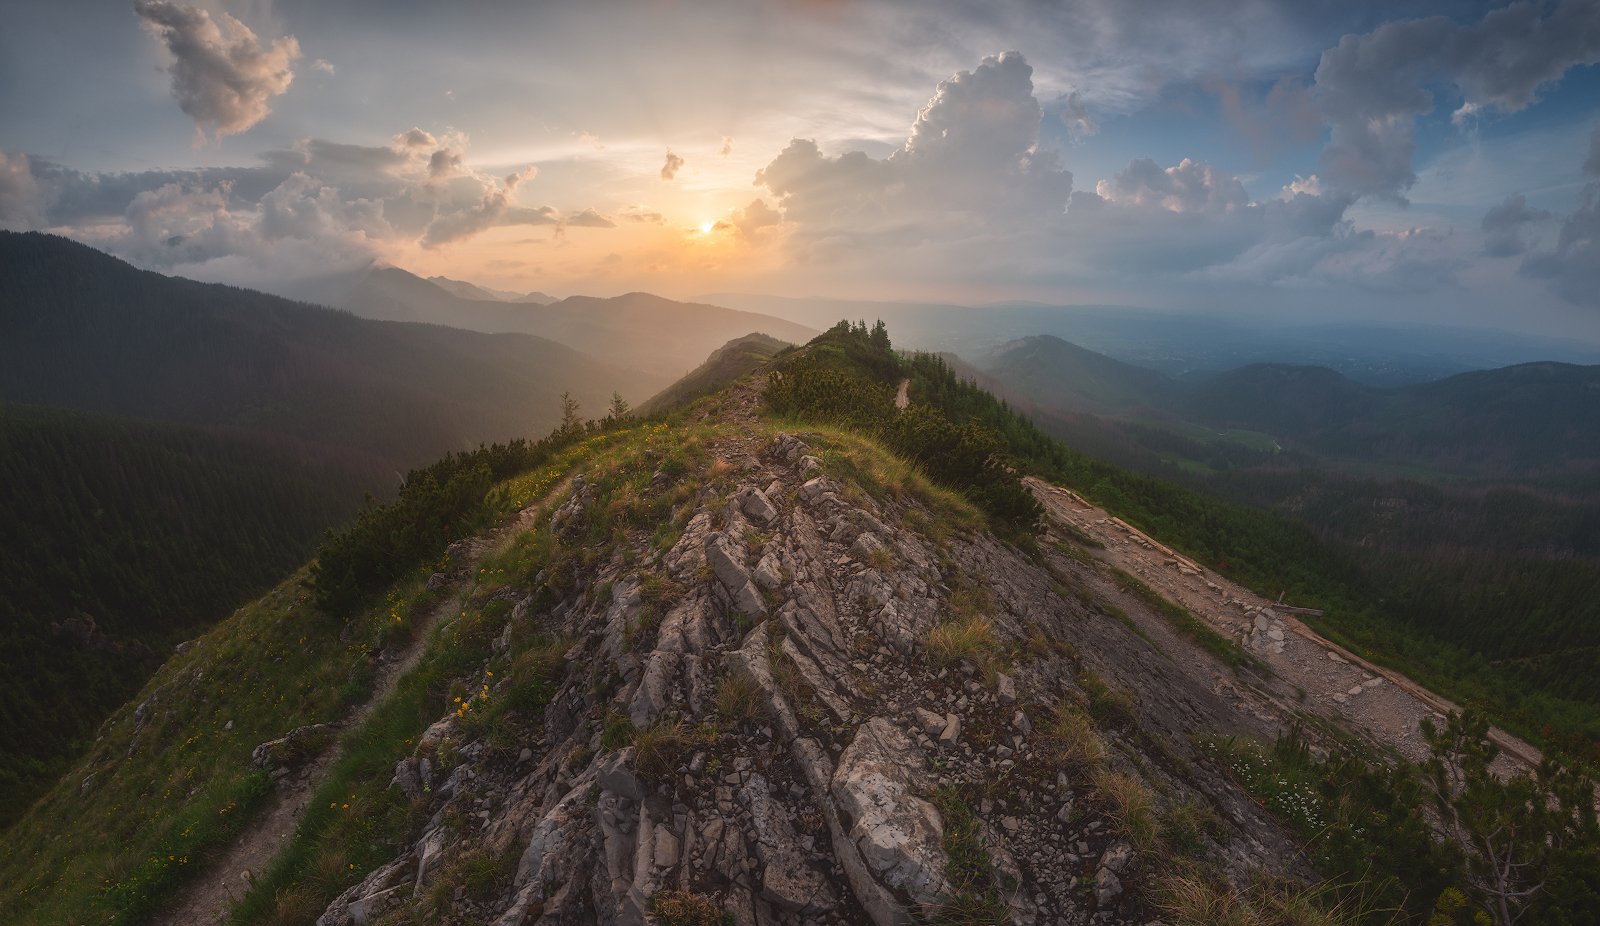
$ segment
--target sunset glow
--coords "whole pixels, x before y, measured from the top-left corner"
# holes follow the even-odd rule
[[[1545,47],[1558,34],[1586,35],[1594,3],[1555,3],[1513,22],[1470,6],[1423,0],[1393,14],[1387,5],[1258,3],[1248,12],[1182,3],[1003,3],[976,8],[935,3],[629,5],[626,16],[591,5],[423,7],[302,2],[111,3],[92,16],[75,4],[32,4],[11,11],[0,46],[10,66],[0,97],[0,225],[57,231],[168,273],[272,288],[377,261],[512,290],[607,294],[646,289],[684,298],[711,291],[794,291],[853,298],[1104,303],[1514,325],[1594,339],[1600,258],[1593,243],[1600,53],[1589,39]],[[26,36],[82,34],[82,41],[50,47]],[[1477,55],[1442,56],[1446,40]]]

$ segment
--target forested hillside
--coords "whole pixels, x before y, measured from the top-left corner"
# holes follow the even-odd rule
[[[665,380],[614,367],[551,341],[526,335],[489,335],[434,326],[376,322],[251,291],[146,273],[83,245],[45,234],[0,234],[0,402],[73,408],[78,414],[7,404],[0,455],[4,560],[0,565],[4,690],[10,708],[0,723],[0,820],[15,813],[111,708],[128,696],[179,640],[191,635],[303,561],[318,536],[353,512],[365,493],[388,496],[407,469],[483,443],[549,431],[561,419],[564,392],[586,410],[600,411],[615,391],[641,399]]]
[[[0,589],[0,701],[0,822],[8,822],[80,747],[104,715],[128,698],[177,643],[218,619],[302,562],[324,529],[349,515],[367,487],[384,474],[338,465],[284,443],[176,425],[137,422],[73,412],[0,403]]]
[[[314,443],[386,464],[395,482],[406,469],[484,442],[548,432],[560,419],[560,394],[570,392],[587,410],[603,409],[614,391],[637,402],[671,380],[609,364],[544,338],[523,334],[486,334],[428,325],[377,322],[252,291],[147,273],[67,239],[37,234],[0,234],[0,399],[71,407],[187,423],[245,428]]]

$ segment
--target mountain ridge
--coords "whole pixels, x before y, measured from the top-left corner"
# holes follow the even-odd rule
[[[323,613],[304,570],[178,654],[112,722],[86,762],[12,833],[22,847],[71,806],[46,849],[0,858],[0,876],[23,890],[0,910],[19,923],[107,920],[106,911],[182,923],[227,910],[237,872],[213,867],[222,858],[266,863],[232,911],[235,922],[598,922],[901,923],[916,917],[1017,922],[1204,922],[1218,911],[1255,921],[1375,892],[1420,918],[1464,875],[1404,792],[1421,772],[1366,764],[1361,729],[1323,692],[1310,701],[1248,651],[1278,646],[1271,603],[1201,618],[1095,554],[1107,545],[1060,516],[1034,536],[1038,502],[994,447],[1025,448],[1026,424],[957,380],[935,357],[893,355],[885,333],[847,325],[664,418],[568,424],[522,474],[481,489],[480,516],[502,531],[470,527],[421,570],[355,611]],[[1151,566],[1206,597],[1206,567],[1131,538],[1167,558]],[[395,524],[433,532],[432,515],[399,507]],[[164,800],[124,808],[124,795],[165,789]],[[1333,827],[1339,839],[1307,852],[1310,837]],[[909,383],[910,405],[894,411],[895,382]],[[986,434],[974,421],[1005,422],[1015,435]],[[119,845],[97,835],[114,824],[130,835]],[[289,678],[292,699],[270,697]]]
[[[1459,373],[1426,382],[1383,388],[1362,384],[1331,368],[1315,365],[1256,363],[1182,381],[1099,354],[1044,334],[1015,341],[982,358],[981,366],[996,387],[1046,413],[1084,412],[1156,425],[1183,423],[1261,432],[1287,446],[1340,462],[1432,465],[1446,473],[1488,477],[1507,475],[1547,476],[1580,471],[1600,458],[1600,414],[1588,397],[1600,390],[1600,367],[1544,361]]]
[[[685,303],[639,291],[613,297],[571,296],[542,305],[462,298],[431,282],[399,268],[389,267],[371,270],[345,291],[328,297],[342,307],[364,317],[427,322],[487,332],[536,333],[581,351],[604,356],[617,364],[674,380],[703,361],[713,349],[733,338],[758,330],[790,342],[808,340],[816,330],[775,317],[701,303]]]
[[[65,238],[0,232],[0,282],[12,296],[0,313],[0,398],[205,425],[225,425],[275,433],[370,455],[399,472],[452,450],[550,429],[560,417],[558,393],[570,389],[587,408],[602,409],[613,390],[636,397],[657,390],[665,379],[611,366],[554,341],[525,334],[491,335],[436,326],[371,321],[340,311],[250,291],[152,274]]]

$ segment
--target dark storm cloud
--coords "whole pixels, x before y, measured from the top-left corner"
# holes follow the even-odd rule
[[[1573,304],[1600,308],[1600,125],[1591,133],[1589,150],[1583,165],[1584,173],[1592,178],[1585,186],[1579,206],[1563,220],[1555,247],[1548,251],[1529,253],[1520,269],[1525,275],[1546,280],[1555,292]]]
[[[1485,235],[1484,254],[1493,257],[1503,257],[1520,255],[1528,249],[1522,234],[1522,226],[1551,216],[1547,211],[1529,207],[1525,196],[1519,193],[1507,196],[1505,200],[1493,207],[1484,216],[1480,226]]]
[[[1460,120],[1487,109],[1514,113],[1533,103],[1540,88],[1559,79],[1572,67],[1600,61],[1600,4],[1590,0],[1566,0],[1552,9],[1539,2],[1524,2],[1490,12],[1478,23],[1462,25],[1442,16],[1386,23],[1366,35],[1348,35],[1323,54],[1316,72],[1314,95],[1330,127],[1330,139],[1320,158],[1319,172],[1330,184],[1357,193],[1401,200],[1416,178],[1413,167],[1415,119],[1434,110],[1435,100],[1429,86],[1441,81],[1453,84],[1463,99],[1455,115]]]

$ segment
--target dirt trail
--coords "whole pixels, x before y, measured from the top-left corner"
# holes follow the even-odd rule
[[[166,914],[155,921],[161,926],[205,926],[225,922],[231,904],[246,895],[254,877],[259,876],[289,843],[313,795],[342,754],[342,744],[337,743],[299,772],[278,781],[266,810],[240,835],[222,859],[194,884]],[[341,732],[358,727],[392,694],[401,678],[421,661],[433,630],[446,616],[458,612],[471,588],[470,577],[487,554],[503,547],[531,525],[542,509],[536,505],[522,511],[515,519],[485,535],[469,539],[463,579],[420,620],[407,651],[380,668],[372,698],[333,725]],[[730,462],[754,458],[761,446],[758,412],[765,376],[756,376],[734,386],[715,418],[732,425],[712,446],[718,456]],[[559,497],[570,484],[570,476],[549,491],[546,497]]]
[[[243,831],[222,858],[186,890],[173,907],[154,921],[161,926],[206,926],[226,922],[231,904],[245,896],[255,879],[291,841],[312,796],[343,753],[342,739],[336,739],[333,745],[300,771],[277,781],[266,809]],[[458,613],[471,589],[475,568],[486,556],[505,547],[514,538],[531,527],[543,508],[536,503],[491,532],[466,540],[466,555],[449,594],[426,612],[415,628],[408,648],[379,667],[371,698],[331,725],[340,734],[359,727],[392,695],[401,679],[421,661],[434,630],[447,615]],[[558,495],[570,484],[570,478],[556,485],[547,497]]]
[[[899,384],[895,398],[895,405],[897,409],[903,410],[908,407],[909,403],[908,389],[909,385],[909,378],[903,379]]]
[[[1296,708],[1338,720],[1413,761],[1424,757],[1427,751],[1418,726],[1425,716],[1440,721],[1445,713],[1459,707],[1393,669],[1377,666],[1317,634],[1280,604],[1261,597],[1173,551],[1069,491],[1030,477],[1026,482],[1052,518],[1104,544],[1104,549],[1090,551],[1096,558],[1137,577],[1167,599],[1187,609],[1265,663],[1275,675],[1304,694]],[[1495,727],[1490,737],[1503,751],[1496,770],[1507,774],[1537,766],[1542,756],[1533,746]]]

